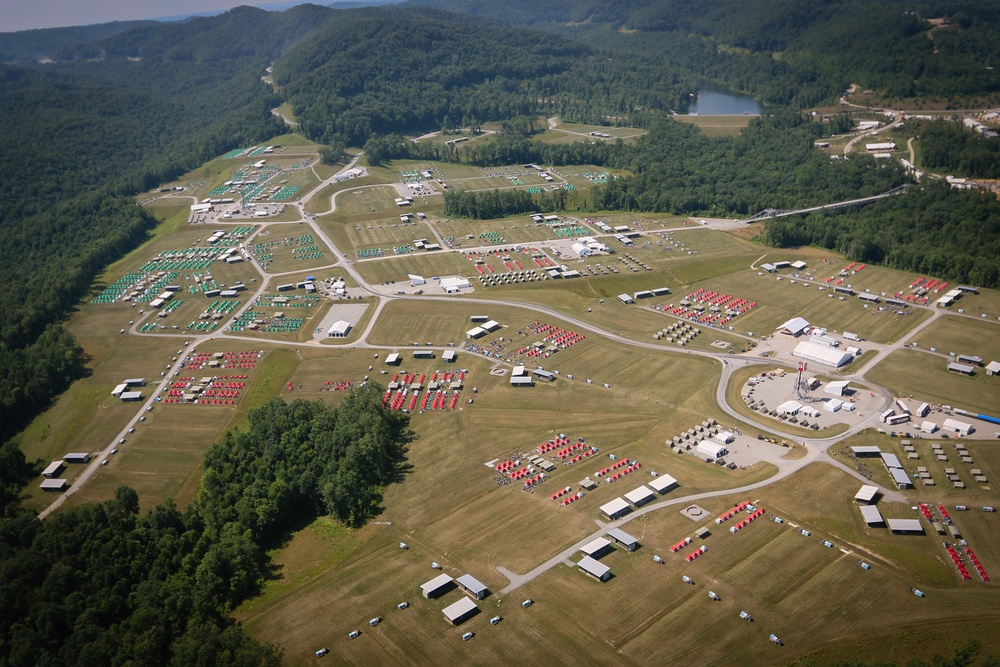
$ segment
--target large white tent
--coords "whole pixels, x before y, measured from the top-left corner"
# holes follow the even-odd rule
[[[847,352],[805,341],[802,341],[796,346],[792,354],[797,357],[837,368],[846,364],[851,361],[852,357]]]

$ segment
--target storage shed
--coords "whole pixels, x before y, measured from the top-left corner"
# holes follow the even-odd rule
[[[644,485],[643,485],[625,494],[624,497],[636,507],[639,507],[647,503],[655,498],[655,493]]]
[[[661,474],[651,481],[648,485],[658,493],[663,494],[673,488],[677,485],[677,480],[670,475],[661,473]]]
[[[876,506],[872,505],[865,505],[860,507],[861,514],[866,524],[870,526],[877,525],[884,525],[884,520],[880,512]]]
[[[924,534],[924,528],[918,519],[888,519],[888,527],[893,533],[902,534]]]
[[[609,552],[612,548],[611,543],[606,539],[599,537],[581,547],[581,552],[586,556],[596,559]]]
[[[600,509],[601,513],[610,520],[616,520],[620,518],[631,511],[631,507],[627,501],[619,497],[601,506]]]
[[[42,474],[46,479],[54,478],[61,472],[64,466],[64,462],[60,460],[51,462],[43,471]]]
[[[638,549],[639,545],[637,538],[617,528],[608,531],[607,535],[612,541],[626,549],[627,551],[632,552]]]
[[[584,556],[578,564],[579,569],[583,572],[593,577],[599,581],[606,581],[610,576],[610,568],[596,560],[588,556]]]
[[[426,582],[420,586],[423,596],[429,599],[437,597],[451,589],[454,585],[454,581],[452,577],[446,574],[441,574],[436,577]]]
[[[456,582],[460,588],[475,599],[480,600],[485,598],[488,593],[487,587],[482,583],[469,574],[465,574],[458,578]]]
[[[55,492],[63,491],[68,485],[67,479],[57,478],[53,478],[51,479],[45,479],[40,483],[39,488],[44,491]]]
[[[855,501],[865,504],[870,504],[874,503],[879,493],[879,487],[872,485],[863,485],[854,497]]]
[[[471,616],[478,612],[478,606],[470,598],[461,598],[460,600],[443,609],[443,614],[451,624],[458,625]]]

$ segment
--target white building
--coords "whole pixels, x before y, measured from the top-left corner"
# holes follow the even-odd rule
[[[852,358],[847,352],[805,341],[798,344],[791,354],[796,357],[838,368],[850,362]]]
[[[707,440],[703,440],[697,445],[696,450],[698,454],[706,458],[717,459],[724,456],[728,453],[728,449],[723,445]]]
[[[333,337],[338,337],[340,338],[347,337],[352,327],[351,323],[341,320],[334,323],[330,328],[328,332],[328,336]]]

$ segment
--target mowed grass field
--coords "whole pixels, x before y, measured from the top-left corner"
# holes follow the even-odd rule
[[[426,277],[459,275],[471,278],[478,274],[470,262],[457,253],[448,252],[412,254],[396,257],[355,262],[355,267],[367,282],[377,284],[393,281],[408,283],[408,275],[413,274]],[[430,289],[425,287],[425,291],[440,290],[436,285],[429,283]]]
[[[937,348],[938,353],[949,354],[967,354],[983,357],[985,365],[994,360],[1000,360],[1000,324],[984,320],[956,315],[948,315],[939,318],[920,333],[918,340],[921,349]],[[985,371],[978,371],[985,376]]]
[[[291,664],[308,659],[312,644],[335,646],[336,655],[346,661],[396,661],[403,646],[409,663],[437,662],[436,645],[454,636],[471,627],[486,637],[487,620],[498,607],[506,619],[497,628],[517,628],[520,608],[508,601],[497,607],[505,580],[494,568],[499,565],[523,572],[592,531],[599,505],[642,483],[646,469],[668,472],[680,480],[682,492],[690,493],[760,481],[774,472],[770,465],[729,472],[670,452],[663,440],[701,421],[706,414],[718,370],[711,362],[594,345],[590,351],[572,348],[563,359],[583,373],[607,376],[613,389],[562,380],[530,389],[510,389],[507,378],[488,375],[492,361],[461,352],[455,367],[469,369],[460,409],[414,415],[412,424],[419,437],[409,448],[413,469],[404,482],[388,489],[385,512],[379,519],[392,525],[369,526],[356,536],[364,542],[329,570],[302,561],[301,551],[278,555],[279,562],[297,564],[282,573],[293,580],[308,578],[308,582],[295,588],[280,582],[239,613],[242,621],[260,638],[281,641]],[[604,464],[600,458],[570,466],[560,465],[535,494],[494,483],[495,472],[483,463],[519,451],[527,451],[561,431],[599,447],[602,452],[641,460],[644,471],[613,485],[605,484],[569,508],[548,499],[548,493],[591,475]],[[484,611],[457,632],[440,618],[440,608],[458,597],[451,592],[441,601],[424,601],[416,587],[435,573],[426,566],[432,559],[440,562],[451,575],[472,572],[495,592],[481,604]],[[293,376],[293,385],[304,384],[306,393],[336,400],[338,392],[314,392],[329,379],[346,379],[338,361],[318,360],[304,361]],[[444,366],[438,361],[412,361],[405,353],[401,370],[429,373]],[[363,627],[362,638],[377,637],[376,644],[360,648],[345,638],[347,630]],[[601,414],[602,406],[630,404],[623,420],[609,421]],[[377,614],[384,615],[388,635],[368,630],[363,621]],[[502,655],[513,650],[510,637],[497,635],[488,648]],[[409,600],[413,615],[389,617],[396,602]],[[576,623],[565,641],[592,642]],[[339,542],[319,551],[318,558],[340,558]],[[478,388],[475,405],[466,405],[464,398],[472,385]],[[535,641],[523,644],[529,657],[541,649]],[[542,631],[528,609],[522,621]],[[540,651],[533,665],[552,659]],[[668,390],[663,386],[663,377],[677,378]],[[397,542],[405,541],[411,549],[402,552]],[[562,633],[558,625],[542,634]]]
[[[672,120],[697,126],[706,135],[715,137],[728,136],[738,136],[754,117],[748,116],[707,116],[673,115]]]
[[[905,349],[895,351],[867,373],[867,378],[890,389],[896,396],[913,396],[915,400],[932,402],[941,405],[948,404],[968,410],[996,416],[1000,403],[1000,376],[989,376],[981,369],[972,377],[958,374],[947,370],[947,361],[943,358],[914,350]]]

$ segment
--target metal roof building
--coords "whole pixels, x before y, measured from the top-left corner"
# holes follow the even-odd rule
[[[810,325],[803,317],[795,317],[780,325],[777,330],[783,333],[787,333],[793,336],[797,336],[804,332]]]
[[[863,518],[867,525],[877,525],[884,524],[884,520],[880,512],[876,506],[872,505],[866,505],[859,507]]]
[[[853,446],[851,449],[855,456],[862,457],[877,457],[882,455],[881,449],[877,446]]]
[[[879,487],[872,485],[863,485],[854,497],[855,501],[867,504],[871,504],[876,498],[879,492]]]
[[[455,581],[466,593],[479,600],[485,598],[488,591],[486,585],[479,581],[469,574],[464,574]]]
[[[453,583],[453,578],[446,574],[442,574],[426,582],[420,586],[423,596],[428,599],[439,596],[451,587]]]
[[[450,623],[457,625],[464,621],[470,616],[478,611],[478,606],[470,598],[461,598],[460,600],[443,609],[443,613]]]
[[[962,374],[971,375],[974,373],[975,368],[970,365],[952,362],[947,365],[947,370],[960,373]]]
[[[588,556],[584,556],[578,564],[580,570],[600,581],[606,581],[610,575],[610,568],[596,560]]]
[[[637,538],[617,528],[610,530],[607,534],[611,539],[611,540],[620,545],[630,552],[634,551],[640,546]]]
[[[792,353],[794,356],[826,365],[838,368],[850,362],[853,358],[847,352],[805,341],[803,341],[796,346]]]
[[[924,534],[924,529],[919,520],[913,519],[888,519],[888,528],[894,533],[915,533]]]
[[[68,485],[67,479],[44,479],[39,486],[40,489],[44,491],[63,491]]]
[[[454,363],[457,353],[453,350],[445,350],[442,355],[442,360],[447,363]]]
[[[662,494],[668,491],[677,485],[677,480],[670,475],[661,473],[658,477],[649,482],[649,486],[659,493]]]
[[[654,499],[655,497],[655,493],[647,487],[643,485],[625,494],[625,498],[634,505],[638,507]]]
[[[395,365],[400,363],[400,357],[398,353],[390,353],[385,359],[385,365]]]
[[[50,463],[43,471],[42,475],[46,478],[54,478],[62,469],[64,465],[64,461],[58,460]]]
[[[606,539],[599,537],[580,548],[583,554],[592,558],[599,558],[611,548],[611,543]]]
[[[601,512],[609,519],[615,520],[631,511],[631,507],[628,502],[621,498],[617,498],[599,507]]]

